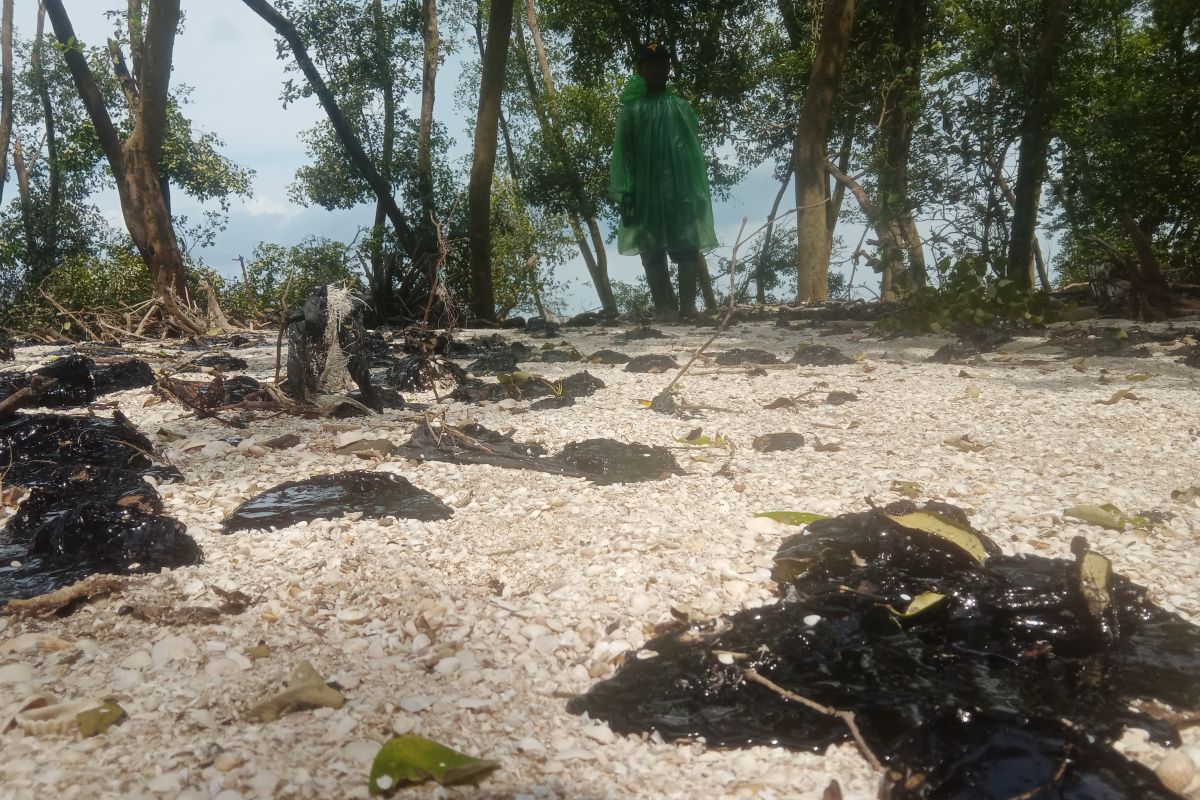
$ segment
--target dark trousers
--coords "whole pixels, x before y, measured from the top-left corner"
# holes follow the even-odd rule
[[[676,304],[667,264],[668,252],[663,250],[650,253],[642,253],[641,257],[655,310],[660,313],[675,310]],[[701,253],[698,249],[673,251],[669,252],[670,260],[677,264],[679,288],[678,310],[681,315],[689,316],[696,314],[696,300]]]

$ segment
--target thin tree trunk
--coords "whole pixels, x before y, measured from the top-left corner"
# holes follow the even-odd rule
[[[1028,104],[1019,129],[1021,140],[1019,151],[1016,183],[1014,189],[1015,200],[1007,263],[1007,277],[1027,289],[1032,288],[1029,266],[1032,259],[1031,249],[1037,220],[1041,188],[1046,172],[1052,111],[1048,96],[1066,29],[1070,0],[1046,0],[1035,67],[1027,85]]]
[[[392,69],[390,49],[383,12],[382,0],[372,0],[372,13],[375,36],[375,51],[376,67],[382,77],[381,91],[383,100],[383,137],[381,154],[380,175],[389,188],[388,195],[392,194],[392,166],[396,136],[395,115],[395,77]],[[393,310],[391,262],[386,256],[383,241],[386,230],[386,207],[377,199],[371,250],[372,271],[375,277],[372,298],[379,320],[386,320]],[[420,165],[422,140],[418,137],[418,161]],[[418,225],[418,230],[426,227]],[[427,139],[423,144],[428,147]]]
[[[1032,276],[1035,269],[1043,291],[1049,292],[1051,288],[1043,254],[1038,237],[1034,234],[1031,241],[1032,260],[1033,262],[1030,266],[1030,283],[1032,287]],[[992,170],[995,181],[1011,208],[1016,208],[1016,198],[996,159],[989,154],[986,158]]]
[[[13,40],[13,0],[3,0],[2,11],[0,11],[0,202],[2,202],[7,169],[7,162],[12,125],[13,85],[13,60],[12,56]]]
[[[436,213],[434,194],[431,148],[431,137],[435,100],[436,77],[439,64],[439,51],[440,43],[436,0],[423,0],[421,17],[424,49],[422,73],[422,93],[418,132],[418,190],[421,198],[423,215],[431,215]]]
[[[774,230],[774,225],[776,216],[792,177],[792,170],[790,168],[784,178],[776,195],[768,218],[763,240],[756,264],[756,302],[760,305],[766,304],[766,268],[765,263],[770,254]]]
[[[26,258],[31,264],[37,261],[37,243],[36,230],[33,213],[33,206],[29,183],[29,171],[25,162],[22,142],[18,138],[13,141],[13,163],[14,171],[17,182],[23,228],[26,241]]]
[[[881,298],[887,300],[897,299],[897,288],[894,282],[897,268],[902,265],[900,259],[902,234],[897,224],[886,219],[883,213],[860,184],[833,164],[827,162],[826,169],[836,180],[847,188],[855,198],[877,237],[877,243],[880,253],[879,259],[871,261],[872,267],[881,273]]]
[[[891,77],[884,93],[884,148],[879,169],[879,205],[888,226],[902,233],[896,245],[903,245],[908,257],[908,272],[909,282],[913,288],[925,285],[926,279],[923,249],[911,210],[908,173],[913,127],[917,114],[913,113],[920,89],[922,56],[928,0],[896,0],[893,7]],[[894,258],[884,262],[895,262]]]
[[[543,103],[528,67],[529,60],[524,51],[524,38],[518,35],[516,42],[522,53],[522,61],[527,70],[526,78],[531,99],[548,140],[554,142],[562,168],[566,171],[576,207],[575,214],[587,223],[595,256],[588,253],[583,254],[604,312],[616,316],[618,310],[608,274],[606,249],[596,216],[584,196],[583,182],[577,167],[570,158],[570,151],[558,120],[558,111],[555,86],[538,24],[535,0],[525,0],[526,23],[530,32],[542,80],[545,102]]]
[[[495,166],[498,120],[500,114],[506,61],[512,27],[514,0],[493,0],[490,10],[486,45],[482,66],[479,100],[474,139],[474,156],[468,188],[468,238],[470,253],[471,309],[476,319],[494,321],[496,314],[494,288],[492,278],[490,208],[492,180]]]
[[[830,118],[848,52],[853,21],[854,0],[824,0],[821,34],[813,64],[803,107],[797,124],[794,155],[796,179],[795,193],[797,210],[798,263],[797,300],[801,302],[827,299],[830,238],[827,221],[826,144]]]
[[[396,233],[397,239],[412,263],[418,270],[431,260],[436,260],[414,233],[407,217],[398,207],[387,181],[371,161],[357,136],[347,122],[335,98],[308,55],[306,47],[293,23],[277,11],[268,0],[242,0],[245,4],[271,26],[288,44],[298,65],[318,98],[337,136],[352,164],[383,205]]]
[[[844,202],[846,187],[841,181],[836,181],[830,197],[830,202],[827,215],[828,235],[827,240],[828,248],[826,256],[826,263],[830,262],[832,258],[833,238]],[[855,121],[852,117],[839,150],[838,167],[843,173],[848,172],[852,153],[854,137],[856,130]]]

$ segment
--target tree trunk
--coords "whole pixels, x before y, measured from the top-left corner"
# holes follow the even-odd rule
[[[1013,191],[1015,198],[1006,271],[1007,277],[1026,289],[1033,289],[1029,266],[1032,260],[1032,245],[1037,219],[1041,188],[1046,171],[1050,134],[1051,107],[1049,94],[1067,24],[1070,0],[1045,0],[1039,45],[1033,72],[1027,83],[1027,106],[1019,130],[1021,141],[1019,151],[1016,184]]]
[[[769,257],[774,231],[774,225],[776,216],[792,177],[792,170],[789,169],[784,178],[776,195],[768,218],[763,240],[756,264],[756,302],[760,305],[765,305],[766,299],[765,279],[766,274],[765,261]]]
[[[74,34],[73,28],[61,0],[44,0],[57,39],[63,46],[63,55],[113,173],[127,229],[151,275],[155,293],[172,322],[187,333],[204,334],[204,326],[191,317],[182,256],[159,180],[159,165],[165,133],[174,40],[180,17],[180,0],[161,0],[150,4],[143,37],[138,16],[138,38],[134,39],[136,99],[129,110],[133,120],[132,130],[123,141],[109,115],[104,99]]]
[[[3,0],[2,12],[0,10],[0,203],[2,200],[7,171],[7,161],[12,127],[13,77],[12,41],[13,33],[13,0]]]
[[[853,22],[854,0],[825,0],[820,38],[814,59],[804,103],[796,129],[794,157],[798,247],[797,252],[797,302],[825,300],[828,296],[829,232],[827,221],[826,145],[830,118],[848,51]]]
[[[479,100],[474,138],[474,155],[468,189],[468,238],[470,254],[471,311],[478,320],[495,321],[496,314],[491,259],[491,228],[490,209],[492,178],[494,173],[498,125],[509,41],[511,35],[514,0],[493,0],[490,10],[485,52],[483,58]]]
[[[827,223],[828,229],[826,262],[832,261],[833,236],[840,218],[840,213],[844,202],[846,187],[841,181],[835,181],[835,185],[830,196],[830,202],[827,212]],[[856,129],[856,121],[852,118],[849,122],[839,150],[838,167],[844,174],[849,168]]]
[[[436,260],[414,233],[407,217],[398,207],[387,181],[371,161],[357,136],[348,124],[335,98],[308,55],[306,47],[293,23],[277,11],[268,0],[242,0],[245,4],[265,21],[287,42],[297,63],[320,102],[339,140],[352,164],[383,205],[396,233],[398,241],[417,271]]]
[[[523,37],[518,35],[516,42],[522,53],[522,62],[526,67],[527,88],[547,141],[553,143],[561,167],[565,170],[575,205],[574,214],[586,223],[591,234],[591,244],[595,254],[581,250],[603,310],[607,314],[616,315],[618,310],[608,274],[605,244],[592,205],[585,197],[582,178],[571,158],[569,149],[559,121],[555,86],[538,24],[535,0],[525,0],[525,20],[530,32],[542,80],[545,101],[543,101],[529,67],[529,60],[526,55]]]
[[[918,116],[914,108],[918,100],[927,8],[927,0],[896,0],[893,8],[891,78],[884,92],[884,146],[879,169],[879,206],[888,227],[902,234],[896,244],[902,246],[908,257],[908,282],[914,288],[925,285],[926,279],[923,247],[913,219],[909,194],[908,170],[914,121]],[[897,258],[886,258],[885,262],[897,262]]]
[[[392,195],[392,166],[396,136],[395,119],[395,81],[383,12],[382,0],[372,0],[372,18],[375,36],[375,56],[377,70],[382,79],[381,91],[383,100],[383,132],[380,174]],[[376,315],[380,321],[386,320],[393,311],[391,261],[386,256],[383,240],[386,233],[386,207],[377,199],[371,246],[371,264],[374,275],[372,299]],[[418,160],[420,160],[420,146],[422,141],[418,138]]]
[[[431,151],[431,136],[435,99],[436,77],[439,64],[439,48],[440,44],[436,0],[423,0],[421,17],[424,48],[422,75],[422,93],[418,132],[418,191],[421,199],[423,215],[436,214]]]
[[[1132,240],[1137,256],[1141,281],[1144,286],[1156,291],[1164,293],[1168,291],[1168,285],[1153,247],[1152,239],[1153,231],[1156,226],[1148,217],[1140,222],[1129,212],[1123,211],[1118,215],[1120,223]]]
[[[876,235],[876,243],[880,252],[879,258],[871,260],[873,269],[881,273],[881,298],[887,300],[898,299],[900,292],[894,281],[902,264],[901,257],[901,248],[902,234],[899,226],[894,222],[887,220],[884,213],[872,200],[864,188],[856,181],[830,162],[826,166],[828,171],[838,182],[846,187],[857,200],[863,213]]]
[[[1032,262],[1029,266],[1030,280],[1030,286],[1032,286],[1032,277],[1035,270],[1043,291],[1049,292],[1051,288],[1043,255],[1038,237],[1034,234],[1031,240]],[[996,159],[989,154],[986,158],[992,170],[995,181],[1011,208],[1016,208],[1016,198]]]

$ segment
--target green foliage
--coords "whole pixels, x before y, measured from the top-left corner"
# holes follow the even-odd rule
[[[939,332],[1003,322],[1025,325],[1039,325],[1059,319],[1065,308],[1044,294],[1024,291],[1014,282],[989,271],[987,263],[976,256],[962,256],[956,261],[946,258],[936,266],[944,277],[940,287],[920,287],[910,293],[896,311],[881,318],[875,325],[881,332]]]
[[[293,247],[263,242],[257,245],[246,265],[249,290],[244,282],[239,281],[224,295],[230,311],[240,314],[249,314],[252,308],[261,314],[278,315],[286,308],[294,308],[315,289],[333,283],[346,284],[352,291],[361,292],[364,288],[361,275],[352,265],[353,249],[342,243],[325,238],[309,237]]]
[[[611,285],[616,303],[622,316],[635,320],[647,320],[653,317],[653,305],[647,282],[644,276],[638,276],[632,283],[621,281],[612,281]]]
[[[504,174],[498,174],[492,183],[492,264],[493,282],[498,316],[502,319],[514,311],[535,311],[539,298],[543,300],[553,290],[552,269],[564,261],[570,241],[564,234],[565,225],[561,215],[544,212],[523,202],[513,181]]]

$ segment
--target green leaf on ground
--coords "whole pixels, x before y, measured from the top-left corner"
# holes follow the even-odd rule
[[[904,527],[925,532],[951,544],[963,551],[981,564],[985,562],[987,554],[983,541],[974,533],[960,524],[942,515],[929,512],[911,512],[913,513],[895,515],[885,514],[887,518]]]
[[[1083,521],[1093,525],[1116,531],[1124,531],[1127,526],[1136,528],[1149,526],[1150,522],[1146,517],[1135,515],[1127,515],[1118,507],[1112,504],[1095,505],[1089,504],[1079,504],[1064,510],[1063,516]]]
[[[456,751],[437,742],[415,735],[407,734],[386,741],[376,756],[370,771],[369,790],[372,795],[389,792],[397,788],[423,782],[432,778],[443,786],[476,781],[500,766],[499,762],[475,758]]]
[[[112,702],[106,702],[98,707],[81,712],[75,717],[80,733],[83,738],[93,737],[103,732],[126,716],[124,709]]]
[[[763,512],[754,514],[755,517],[767,518],[786,525],[802,525],[825,518],[825,515],[808,512],[786,511],[775,511],[773,512]]]
[[[919,497],[923,491],[923,487],[921,483],[913,481],[901,480],[893,480],[890,487],[892,491],[912,499]]]
[[[923,612],[940,604],[945,600],[947,596],[936,592],[925,592],[913,598],[904,611],[899,611],[894,607],[889,605],[888,608],[895,616],[903,618],[911,618]]]

